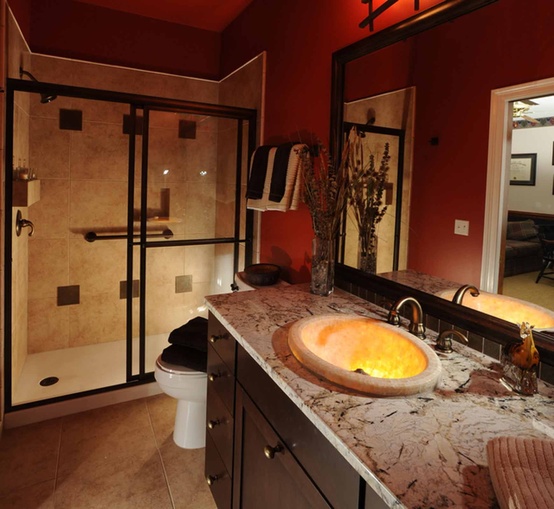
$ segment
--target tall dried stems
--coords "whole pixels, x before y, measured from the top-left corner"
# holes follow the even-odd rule
[[[390,159],[389,150],[389,143],[386,142],[379,168],[375,167],[375,155],[370,153],[367,164],[364,158],[364,149],[362,139],[354,128],[350,133],[348,139],[349,150],[348,155],[348,175],[347,196],[349,211],[353,214],[358,227],[361,251],[364,256],[374,252],[376,248],[376,227],[386,213],[387,205],[383,206],[383,194],[387,180]]]
[[[311,213],[313,229],[316,237],[328,240],[332,240],[338,237],[342,216],[346,208],[347,200],[346,190],[347,186],[347,173],[346,162],[348,149],[344,150],[342,159],[338,165],[332,161],[326,148],[320,142],[317,146],[317,154],[312,157],[308,148],[303,148],[300,154],[302,166],[304,189],[303,198]]]

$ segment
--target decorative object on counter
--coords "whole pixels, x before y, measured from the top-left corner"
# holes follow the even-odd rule
[[[320,142],[316,147],[318,152],[313,156],[307,147],[300,151],[304,189],[304,200],[310,211],[315,237],[312,244],[311,292],[318,295],[329,295],[333,292],[334,286],[335,249],[341,221],[347,204],[346,192],[348,171],[347,166],[351,143],[347,140],[340,163],[331,161],[328,151]]]
[[[504,348],[501,361],[503,368],[503,376],[502,381],[513,390],[524,395],[532,395],[538,392],[537,381],[537,369],[539,362],[539,354],[535,346],[532,333],[533,327],[527,322],[520,323],[520,335],[523,341],[509,344]]]
[[[280,268],[278,265],[265,263],[251,265],[245,268],[244,273],[247,283],[257,286],[268,286],[277,283],[280,275]]]
[[[377,242],[376,227],[385,215],[387,206],[382,203],[388,176],[390,156],[388,143],[386,142],[379,168],[375,168],[375,154],[370,154],[367,163],[364,158],[364,149],[361,136],[354,127],[349,134],[349,141],[350,149],[348,155],[348,183],[347,188],[348,206],[348,214],[353,216],[358,228],[359,242],[359,268],[365,272],[375,274],[377,261]]]

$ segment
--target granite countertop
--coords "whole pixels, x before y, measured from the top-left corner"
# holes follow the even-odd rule
[[[539,393],[529,398],[511,392],[500,383],[501,370],[499,362],[458,343],[454,344],[455,353],[441,354],[442,376],[437,388],[431,392],[401,397],[375,397],[356,393],[320,379],[301,366],[288,349],[287,334],[293,322],[311,315],[335,313],[354,313],[386,320],[387,311],[338,289],[329,297],[314,296],[309,291],[309,285],[292,285],[278,288],[269,287],[254,291],[211,296],[207,297],[208,308],[253,358],[313,423],[390,507],[424,508],[463,507],[475,509],[497,507],[487,465],[486,444],[491,438],[499,436],[521,436],[539,438],[554,438],[554,387],[539,381]],[[426,343],[433,344],[436,335],[429,331]]]

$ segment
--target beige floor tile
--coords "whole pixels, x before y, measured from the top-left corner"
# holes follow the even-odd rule
[[[54,509],[54,493],[55,481],[51,480],[11,491],[6,497],[0,497],[0,509],[13,509],[17,508],[26,509]]]
[[[153,455],[143,461],[131,461],[127,459],[113,463],[111,469],[104,471],[94,470],[87,475],[82,475],[78,472],[74,472],[58,481],[55,494],[55,509],[102,509],[106,508],[129,509],[170,509],[172,505],[168,489],[165,480],[159,454],[157,450]]]
[[[60,443],[61,420],[57,419],[22,427],[4,430],[0,442],[0,497],[23,487],[34,485],[43,481],[54,480],[56,475],[56,468]]]
[[[170,397],[165,394],[160,394],[147,399],[147,406],[149,411],[152,424],[158,447],[167,442],[172,440],[177,403],[176,399]]]
[[[172,495],[176,509],[217,509],[204,476],[204,459],[205,449],[182,449],[175,445],[172,441],[167,441],[160,449]]]

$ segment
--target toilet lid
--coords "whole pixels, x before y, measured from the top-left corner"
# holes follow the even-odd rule
[[[173,364],[167,362],[162,360],[161,355],[156,359],[156,364],[159,369],[165,372],[172,374],[195,374],[200,372],[184,366]]]

